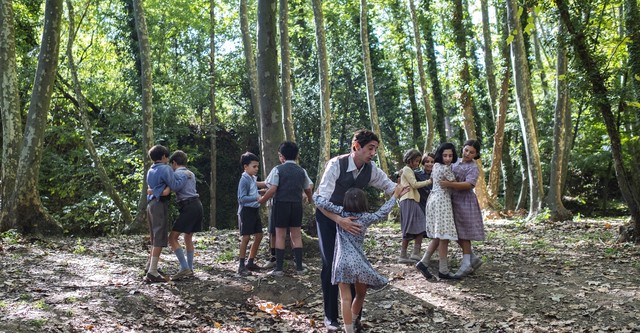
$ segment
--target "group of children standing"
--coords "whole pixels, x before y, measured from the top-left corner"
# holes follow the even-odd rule
[[[459,279],[471,273],[482,265],[481,259],[474,254],[471,248],[471,240],[484,240],[484,229],[481,212],[476,195],[473,190],[479,175],[479,170],[475,160],[480,157],[480,143],[475,140],[468,140],[464,143],[459,160],[455,147],[452,143],[444,143],[439,146],[435,154],[426,154],[422,157],[416,149],[408,150],[404,157],[405,166],[400,177],[400,184],[408,186],[412,189],[400,199],[402,239],[401,253],[398,261],[402,263],[412,263],[417,261],[415,266],[427,280],[434,276],[428,269],[431,257],[437,250],[439,257],[438,278],[443,279]],[[454,275],[449,271],[448,258],[448,246],[450,241],[457,241],[463,250],[462,264]],[[419,256],[423,235],[432,239],[422,257]],[[414,249],[411,255],[407,256],[407,248],[410,240],[414,240]],[[424,168],[423,172],[415,169],[421,164]],[[417,190],[426,189],[421,196]]]

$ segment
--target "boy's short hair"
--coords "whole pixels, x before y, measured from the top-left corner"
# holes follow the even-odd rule
[[[369,142],[374,141],[378,142],[379,143],[380,141],[377,135],[373,132],[367,129],[360,129],[355,132],[352,139],[352,150],[355,150],[355,144],[356,142],[362,147],[366,146]]]
[[[162,160],[163,157],[166,156],[168,157],[170,153],[168,149],[165,147],[161,145],[154,145],[148,152],[148,156],[149,156],[151,160],[156,161]]]
[[[281,143],[279,147],[279,152],[285,159],[286,160],[294,160],[298,157],[299,149],[296,143],[294,142],[288,141],[284,141],[286,142]]]
[[[431,152],[427,153],[425,153],[422,158],[421,163],[421,164],[425,164],[427,162],[427,158],[430,157],[435,161],[435,154]]]
[[[188,158],[186,153],[180,150],[177,150],[173,152],[169,158],[169,162],[170,164],[175,161],[177,165],[186,166]]]
[[[250,152],[245,152],[245,153],[241,155],[241,164],[244,168],[245,165],[248,165],[253,161],[259,162],[259,158],[254,154]]]

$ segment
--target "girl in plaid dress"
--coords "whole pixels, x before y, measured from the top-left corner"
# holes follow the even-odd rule
[[[455,223],[459,238],[458,242],[462,248],[463,252],[463,258],[461,266],[455,276],[459,278],[466,276],[482,265],[482,260],[473,254],[470,241],[475,240],[483,241],[485,238],[484,228],[481,210],[474,189],[475,185],[479,175],[479,170],[475,160],[480,158],[480,143],[476,140],[467,140],[464,144],[461,154],[461,158],[459,162],[453,164],[452,169],[456,177],[456,182],[444,181],[440,183],[441,186],[452,190],[451,197]]]

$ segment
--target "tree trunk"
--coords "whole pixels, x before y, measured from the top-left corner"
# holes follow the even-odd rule
[[[494,121],[497,123],[497,116],[495,110],[497,103],[498,94],[496,80],[494,72],[495,72],[492,51],[492,47],[490,26],[487,0],[481,0],[482,25],[483,37],[483,46],[485,66],[490,102],[491,113]],[[497,24],[501,24],[499,20]],[[494,147],[495,149],[495,142]]]
[[[511,136],[509,132],[505,132],[505,137],[503,149],[504,155],[503,153],[502,167],[502,171],[504,178],[503,182],[504,194],[504,209],[506,212],[515,210],[516,206],[515,197],[515,172],[512,159],[510,153],[510,138]]]
[[[360,0],[360,36],[363,55],[363,60],[365,72],[365,80],[366,84],[368,105],[372,129],[378,136],[380,140],[379,146],[377,152],[381,169],[388,174],[388,167],[384,145],[383,135],[380,129],[380,127],[375,98],[375,90],[370,55],[368,36],[368,15],[367,0]]]
[[[260,109],[260,103],[258,82],[257,75],[257,69],[251,36],[249,28],[247,9],[247,0],[240,0],[240,10],[239,14],[240,20],[240,26],[242,37],[246,71],[249,84],[251,103],[256,123],[256,128],[260,144],[258,144],[262,147],[262,132]],[[261,169],[263,176],[266,176],[266,170],[263,168]]]
[[[210,8],[210,20],[211,24],[210,31],[210,104],[209,108],[210,114],[210,173],[209,191],[210,193],[209,212],[209,227],[214,229],[217,225],[217,220],[216,216],[217,210],[217,136],[216,99],[216,85],[215,54],[215,28],[216,24],[215,17],[215,0],[210,0],[209,4]]]
[[[135,222],[133,226],[127,228],[127,232],[136,232],[144,230],[146,226],[147,186],[146,175],[152,163],[148,155],[148,151],[154,143],[153,122],[152,78],[151,57],[145,15],[141,0],[133,0],[133,9],[140,61],[140,65],[142,108],[142,156],[144,165],[143,180],[138,206],[138,210]]]
[[[0,231],[5,231],[11,228],[9,224],[5,225],[4,215],[7,211],[7,200],[14,191],[20,153],[21,136],[23,132],[22,127],[20,107],[19,86],[17,75],[16,49],[13,6],[11,0],[1,0],[0,5],[0,114],[2,122],[2,167],[0,183],[0,220],[2,224]]]
[[[292,114],[292,92],[290,68],[289,34],[288,29],[288,0],[279,0],[280,4],[279,15],[280,41],[281,59],[281,81],[282,103],[282,110],[284,122],[285,138],[290,141],[295,142],[295,135]]]
[[[407,82],[407,91],[409,103],[411,109],[412,131],[413,146],[419,147],[425,142],[422,133],[421,126],[422,124],[420,119],[417,101],[416,96],[414,75],[413,68],[410,63],[406,61],[403,67],[404,72]],[[424,150],[425,152],[428,150]]]
[[[521,181],[520,192],[518,197],[518,201],[516,206],[516,210],[525,210],[528,208],[527,203],[528,205],[529,191],[529,185],[530,185],[527,159],[527,155],[525,151],[524,146],[521,150],[520,159],[520,169]]]
[[[533,40],[533,46],[534,50],[535,62],[538,72],[542,90],[545,101],[549,96],[549,85],[546,78],[545,67],[541,56],[542,50],[542,46],[539,39],[538,35],[537,18],[536,12],[534,9],[532,12],[532,16],[534,24],[534,28],[532,30],[531,37]]]
[[[549,192],[547,196],[546,201],[551,213],[551,219],[554,221],[564,221],[572,219],[572,213],[563,206],[562,199],[563,190],[562,185],[564,184],[562,177],[566,174],[563,169],[567,164],[565,161],[569,156],[570,149],[567,138],[571,133],[566,131],[571,121],[569,86],[566,78],[568,66],[567,50],[564,41],[565,30],[563,24],[559,24],[558,31],[558,46],[556,80],[556,97],[554,121],[553,150],[553,154],[550,163],[550,179]]]
[[[20,233],[40,233],[53,234],[60,233],[62,230],[44,208],[38,190],[38,181],[43,151],[44,135],[57,68],[60,42],[60,29],[62,18],[62,0],[46,0],[45,7],[44,28],[41,45],[31,98],[17,170],[15,189],[8,202],[7,221],[3,226],[15,227]]]
[[[262,138],[261,143],[262,170],[266,173],[279,164],[277,152],[280,143],[284,141],[284,129],[282,123],[282,107],[278,83],[278,65],[276,35],[277,35],[276,22],[277,16],[276,12],[277,4],[277,0],[258,0],[258,51],[257,62],[258,84],[260,101],[261,131]]]
[[[498,111],[494,116],[495,125],[491,164],[489,175],[489,183],[487,188],[488,196],[488,203],[490,208],[495,210],[499,209],[498,198],[500,178],[501,167],[503,156],[509,154],[503,154],[505,147],[504,132],[508,107],[509,107],[510,86],[511,66],[505,66],[501,84]],[[502,57],[505,64],[509,64],[511,58],[509,47],[506,42],[507,37],[506,18],[504,11],[500,11],[500,15],[497,15],[499,24],[504,23],[506,29],[501,29],[502,42],[500,44]],[[505,209],[507,199],[513,200],[513,198],[508,198],[505,194]],[[483,11],[483,21],[484,19],[484,9]]]
[[[324,167],[326,163],[330,158],[331,124],[329,70],[324,23],[321,0],[312,0],[313,11],[314,15],[315,32],[315,36],[318,59],[318,65],[320,96],[320,119],[321,123],[320,134],[320,142],[318,169],[319,178],[324,172]],[[315,183],[319,183],[320,179],[317,179]]]
[[[633,235],[626,236],[640,242],[640,189],[632,186],[631,178],[624,167],[623,154],[619,130],[608,97],[609,92],[606,83],[608,80],[607,74],[603,71],[602,66],[591,52],[591,48],[586,44],[586,40],[584,32],[581,27],[576,27],[572,21],[570,16],[568,7],[564,0],[555,0],[560,13],[561,20],[566,27],[569,34],[574,51],[581,67],[592,89],[593,99],[595,109],[599,110],[603,118],[611,144],[611,149],[614,167],[619,188],[628,207],[630,212],[632,224],[635,226]]]
[[[432,111],[429,99],[429,94],[427,88],[427,81],[423,65],[424,64],[422,54],[422,46],[421,37],[419,31],[415,7],[413,0],[409,0],[411,19],[413,27],[417,64],[423,103],[425,108],[427,132],[425,145],[423,152],[432,151],[433,147],[434,128]]]
[[[435,113],[435,128],[438,134],[440,143],[447,141],[447,135],[445,127],[445,120],[446,114],[444,108],[442,89],[438,76],[439,69],[437,63],[437,59],[435,53],[435,44],[433,36],[433,23],[431,17],[431,13],[429,9],[430,0],[423,0],[423,9],[420,14],[424,15],[424,19],[419,21],[424,22],[422,26],[425,42],[425,50],[427,61],[427,66],[432,89]]]
[[[472,85],[469,67],[466,42],[467,36],[463,21],[464,15],[462,0],[456,0],[454,4],[453,25],[455,37],[455,43],[459,59],[462,63],[462,67],[460,73],[460,77],[461,87],[459,88],[461,92],[460,99],[463,110],[463,119],[465,134],[467,139],[477,139],[471,93],[469,89]],[[484,178],[484,170],[480,159],[476,160],[479,171],[479,176],[475,188],[476,195],[481,209],[484,209],[489,206],[486,185]]]
[[[69,27],[68,40],[66,52],[68,66],[71,74],[74,90],[76,97],[80,119],[83,127],[85,146],[90,155],[105,191],[112,200],[122,215],[123,225],[129,225],[133,222],[133,218],[128,208],[118,193],[110,180],[101,158],[97,152],[93,140],[92,131],[89,119],[87,115],[87,104],[82,92],[73,55],[73,46],[76,30],[75,24],[74,9],[71,0],[66,1],[68,11]]]
[[[535,218],[542,208],[544,197],[544,190],[542,182],[542,174],[537,137],[537,132],[535,126],[536,119],[534,118],[535,110],[535,106],[533,98],[531,82],[527,58],[524,43],[523,33],[517,13],[518,9],[515,0],[507,0],[507,13],[509,24],[510,33],[514,38],[511,44],[511,53],[515,87],[517,98],[517,103],[527,159],[529,186],[529,212],[528,219]]]

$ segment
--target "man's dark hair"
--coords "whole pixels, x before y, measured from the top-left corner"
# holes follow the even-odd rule
[[[373,141],[375,141],[379,143],[380,141],[377,135],[373,132],[367,129],[360,129],[355,132],[352,139],[352,150],[355,150],[354,144],[357,142],[360,146],[360,147],[364,147],[364,146]]]
[[[286,160],[294,160],[298,157],[299,149],[296,143],[290,141],[286,141],[282,143],[281,143],[279,147],[279,152],[285,159]]]
[[[249,164],[253,161],[255,161],[259,162],[259,158],[254,154],[250,152],[245,152],[245,153],[241,155],[241,164],[244,168],[244,166]]]
[[[158,161],[163,160],[161,159],[165,156],[169,157],[169,150],[165,147],[161,145],[154,145],[148,152],[148,154],[151,160],[155,162]]]
[[[187,154],[180,150],[177,150],[173,152],[169,158],[169,162],[170,164],[175,161],[177,165],[184,166],[188,165],[187,164],[187,160],[188,160]]]

